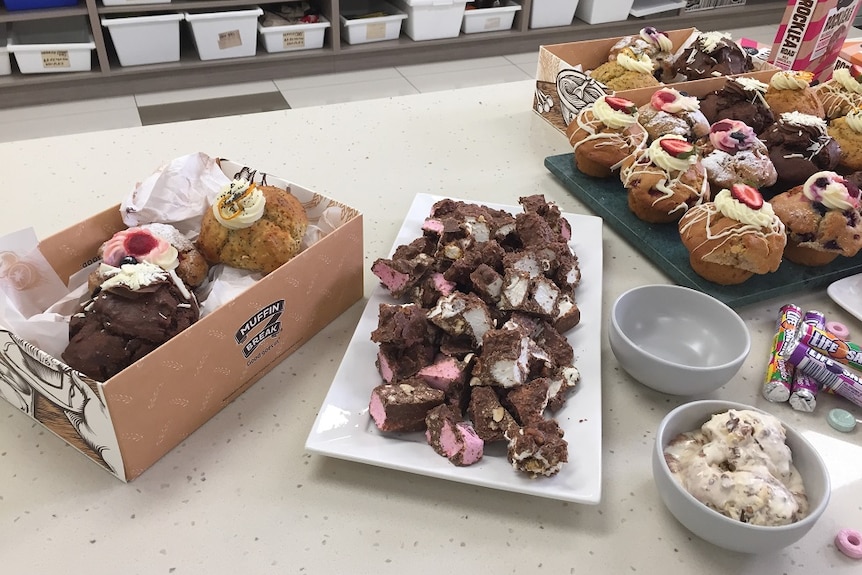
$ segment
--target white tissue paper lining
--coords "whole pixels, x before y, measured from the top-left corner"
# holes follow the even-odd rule
[[[0,237],[0,328],[6,328],[59,360],[68,343],[68,322],[87,295],[87,277],[101,262],[96,262],[71,277],[67,287],[38,249],[38,241],[32,227]],[[201,219],[223,186],[232,180],[223,173],[216,159],[200,152],[174,159],[137,185],[120,206],[123,222],[130,227],[156,222],[171,224],[192,241],[197,238]],[[234,298],[261,278],[261,274],[220,265],[212,266],[206,285],[197,290],[202,317]],[[309,216],[309,225],[301,247],[306,249],[342,225],[346,216],[341,206],[300,197]],[[288,184],[282,180],[266,175],[269,185]]]

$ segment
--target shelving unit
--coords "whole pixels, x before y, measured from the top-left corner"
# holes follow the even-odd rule
[[[107,15],[133,15],[196,10],[229,9],[285,3],[281,0],[180,0],[169,3],[105,6],[98,0],[82,0],[82,4],[74,7],[12,12],[0,8],[0,23],[87,15],[96,45],[93,70],[85,72],[22,75],[13,67],[13,74],[0,77],[0,108],[206,86],[223,83],[255,81],[361,69],[443,61],[467,57],[483,57],[536,50],[541,45],[576,41],[635,33],[646,24],[668,30],[695,26],[704,30],[724,30],[736,27],[778,24],[786,6],[785,0],[748,0],[746,5],[687,13],[679,10],[616,22],[592,25],[576,20],[572,25],[552,28],[529,29],[529,18],[532,0],[517,0],[524,8],[517,12],[512,30],[486,33],[462,34],[455,38],[415,42],[402,33],[399,39],[385,42],[351,45],[342,42],[340,36],[340,0],[326,0],[319,3],[324,15],[333,25],[326,30],[323,49],[275,53],[267,53],[261,47],[255,57],[201,61],[195,51],[185,22],[181,27],[181,61],[172,63],[121,67],[99,19]]]

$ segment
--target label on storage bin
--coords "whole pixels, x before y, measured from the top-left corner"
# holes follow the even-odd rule
[[[296,32],[283,32],[283,48],[301,47],[305,46],[305,31],[300,31]]]
[[[366,40],[375,40],[384,39],[386,36],[386,25],[385,21],[380,23],[374,23],[366,25]]]
[[[50,51],[42,51],[41,53],[42,65],[43,69],[53,69],[70,68],[71,66],[69,52],[66,50],[54,50]]]
[[[487,19],[484,26],[485,30],[497,29],[497,28],[501,27],[501,17],[493,17]]]
[[[218,38],[218,48],[221,50],[242,46],[242,40],[239,30],[233,30],[231,31],[219,33]]]

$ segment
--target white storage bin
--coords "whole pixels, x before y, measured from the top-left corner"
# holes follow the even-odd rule
[[[157,4],[163,4],[170,3],[172,0],[102,0],[103,6],[121,6],[134,5]]]
[[[406,12],[407,16],[405,31],[408,36],[415,41],[458,37],[467,1],[450,0],[393,0],[396,7]]]
[[[497,31],[508,30],[512,28],[516,12],[522,9],[522,6],[510,0],[505,6],[489,8],[468,10],[465,9],[462,22],[461,31],[466,34]]]
[[[577,18],[587,23],[594,24],[626,20],[632,7],[633,0],[579,0],[575,14]]]
[[[95,47],[94,39],[90,33],[86,18],[61,18],[55,19],[16,22],[12,24],[6,48],[14,57],[21,74],[74,72],[92,70],[92,54]]]
[[[7,75],[11,74],[11,65],[9,53],[7,46],[7,38],[6,23],[0,23],[0,75]]]
[[[102,25],[108,29],[117,53],[121,67],[147,64],[180,61],[180,40],[179,21],[183,19],[183,15],[179,13],[107,19],[101,19]]]
[[[541,28],[563,26],[567,26],[571,24],[575,15],[579,0],[533,0],[530,19],[530,28]]]
[[[219,12],[195,13],[184,12],[184,17],[190,24],[195,45],[201,60],[208,60],[254,56],[257,50],[257,18],[263,14],[263,10],[257,7],[251,9]]]
[[[361,8],[357,8],[355,4],[351,4],[349,9],[341,9],[341,37],[349,44],[357,44],[397,39],[400,35],[402,24],[407,15],[399,11],[394,7],[384,2],[363,3]],[[367,13],[380,12],[387,14],[386,16],[372,17],[359,17]]]
[[[264,43],[264,47],[267,52],[279,52],[312,49],[319,49],[323,47],[325,30],[331,26],[330,22],[321,16],[318,23],[313,23],[265,27],[259,21],[258,30]]]

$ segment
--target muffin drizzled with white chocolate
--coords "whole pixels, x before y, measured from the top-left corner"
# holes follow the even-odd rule
[[[681,136],[671,134],[656,139],[648,148],[639,151],[626,161],[620,171],[620,178],[623,185],[628,191],[628,206],[638,218],[651,223],[677,222],[690,207],[709,200],[710,192],[706,172],[693,145]]]
[[[834,139],[840,148],[840,157],[838,165],[839,170],[845,172],[853,172],[862,170],[862,109],[857,108],[852,110],[845,116],[836,118],[830,122],[827,128],[828,135]]]
[[[751,410],[732,410],[714,415],[698,430],[684,433],[673,439],[664,451],[666,461],[674,477],[689,493],[708,507],[732,519],[755,525],[776,526],[791,524],[805,517],[809,510],[809,503],[801,476],[793,464],[791,450],[786,444],[786,432],[780,421],[768,414]]]
[[[847,115],[852,110],[862,106],[862,78],[853,76],[848,68],[839,68],[834,71],[831,79],[817,86],[815,91],[824,108],[826,119],[830,120]]]
[[[243,178],[237,178],[222,189],[210,209],[203,216],[197,247],[210,263],[220,263],[255,272],[270,273],[294,257],[301,250],[301,242],[308,225],[308,219],[302,204],[289,191],[273,186],[258,184]]]
[[[652,60],[657,63],[669,58],[673,48],[673,44],[669,37],[664,33],[651,26],[648,26],[641,29],[637,35],[632,35],[623,37],[609,49],[608,61],[612,61],[616,60],[619,54],[624,52],[629,51],[635,54],[643,54]]]
[[[721,190],[712,202],[704,203],[690,208],[679,222],[680,239],[689,252],[692,269],[699,275],[710,281],[723,285],[732,285],[742,283],[754,275],[775,272],[780,266],[787,239],[784,224],[775,214],[771,206],[754,187],[743,184],[734,184],[728,189]]]
[[[596,177],[608,177],[621,166],[624,161],[636,151],[645,148],[647,141],[647,133],[638,122],[638,111],[633,102],[620,97],[602,96],[592,105],[580,111],[575,120],[567,128],[567,135],[573,147],[575,163],[581,172]]]

